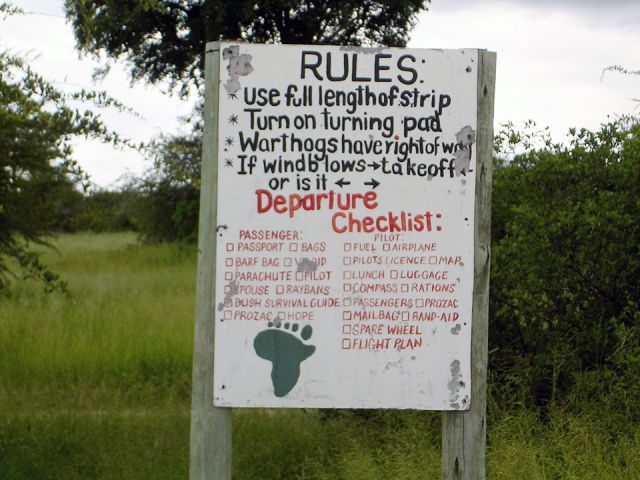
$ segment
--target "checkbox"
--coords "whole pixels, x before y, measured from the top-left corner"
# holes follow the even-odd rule
[[[233,272],[225,272],[224,277],[225,280],[228,281],[232,281],[233,279]]]
[[[424,299],[416,299],[416,308],[424,308],[425,304],[425,303]]]
[[[344,251],[351,251],[352,247],[352,244],[350,243],[344,243],[343,247]]]
[[[438,260],[438,257],[436,256],[430,256],[429,259],[429,264],[434,265],[436,265]]]
[[[226,285],[224,288],[224,293],[227,294],[228,294],[231,288],[231,286],[230,285]]]
[[[233,258],[226,258],[225,261],[225,265],[228,267],[232,267],[233,265]]]
[[[407,284],[401,284],[401,291],[402,293],[406,293],[409,292],[409,285]]]
[[[283,294],[284,294],[284,286],[282,285],[276,285],[276,294],[280,295]]]
[[[351,265],[352,258],[350,257],[343,257],[343,265]]]
[[[390,244],[388,243],[383,243],[382,248],[383,246],[383,251],[389,251],[390,249]]]
[[[286,316],[284,311],[279,311],[276,317],[276,318],[282,321],[286,319]]]
[[[347,279],[347,280],[351,279],[351,276],[352,272],[350,271],[345,271],[347,270],[343,271],[343,279]]]
[[[291,267],[292,265],[292,258],[290,257],[285,257],[284,260],[284,266],[287,267]]]
[[[343,334],[349,335],[351,334],[352,326],[351,324],[343,324],[342,327]]]
[[[233,252],[234,250],[234,244],[232,243],[227,243],[226,246],[226,251],[229,252]]]
[[[349,350],[351,346],[350,344],[350,340],[348,339],[342,339],[342,349]]]
[[[343,320],[346,321],[350,321],[352,318],[352,313],[350,310],[347,310],[343,311]]]
[[[352,284],[348,283],[344,284],[343,285],[343,291],[349,293],[352,291]]]
[[[350,307],[352,304],[352,299],[348,297],[344,297],[346,298],[343,298],[343,306],[348,307]]]
[[[401,314],[401,320],[404,321],[408,321],[409,319],[409,312],[407,311],[402,311]]]
[[[393,279],[397,279],[398,277],[398,271],[396,270],[391,270],[390,273],[390,278]]]
[[[223,319],[226,320],[231,320],[232,318],[232,311],[230,310],[225,310],[223,313]]]
[[[296,243],[290,243],[289,246],[289,251],[292,252],[297,252],[298,250],[298,244]]]
[[[304,279],[304,273],[306,272],[295,272],[295,280],[298,281],[303,281]]]

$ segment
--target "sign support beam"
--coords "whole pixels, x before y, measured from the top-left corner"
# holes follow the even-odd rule
[[[474,285],[472,309],[471,384],[472,385],[470,408],[466,411],[443,412],[442,423],[442,456],[443,478],[447,480],[484,480],[486,476],[486,398],[488,351],[488,326],[491,214],[491,188],[493,164],[493,123],[496,56],[495,52],[479,51],[478,62],[477,140],[474,243]]]
[[[219,42],[207,43],[205,62],[205,89],[204,128],[202,162],[202,182],[199,219],[197,295],[192,383],[192,405],[190,447],[190,480],[231,480],[232,419],[230,408],[213,407],[214,344],[216,256],[217,225],[218,143],[218,109],[220,49]]]

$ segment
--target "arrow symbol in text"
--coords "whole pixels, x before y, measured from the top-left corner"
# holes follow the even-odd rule
[[[369,185],[374,189],[381,183],[372,178],[371,181],[367,182],[364,182],[364,185]]]
[[[377,162],[373,161],[367,165],[369,166],[367,167],[371,167],[375,170],[376,170],[381,167],[381,164]]]

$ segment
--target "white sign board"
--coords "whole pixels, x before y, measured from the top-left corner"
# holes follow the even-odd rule
[[[218,150],[218,187],[214,397],[216,406],[271,407],[402,408],[454,410],[468,409],[470,390],[470,352],[473,279],[477,50],[428,50],[234,44],[221,44]]]

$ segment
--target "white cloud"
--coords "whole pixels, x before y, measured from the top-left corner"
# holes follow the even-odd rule
[[[640,2],[636,0],[510,0],[485,0],[480,2],[476,0],[431,0],[430,9],[434,11],[480,11],[486,8],[490,9],[496,6],[504,10],[525,8],[536,15],[546,15],[561,12],[574,16],[581,17],[582,21],[590,23],[606,24],[610,27],[618,26],[629,27],[637,26],[640,16]]]
[[[630,99],[640,96],[640,77],[627,77],[617,74],[608,74],[601,81],[601,70],[614,63],[633,67],[640,66],[640,53],[629,45],[640,45],[640,29],[632,31],[610,27],[604,24],[594,26],[585,19],[566,10],[549,11],[544,8],[517,7],[523,1],[510,3],[511,7],[505,9],[505,4],[496,2],[469,4],[465,10],[444,9],[440,12],[434,4],[429,13],[423,15],[410,44],[415,47],[468,48],[484,48],[498,52],[495,123],[519,122],[534,118],[540,126],[549,126],[557,139],[561,138],[571,126],[594,128],[607,120],[607,115],[633,112],[637,105]]]

